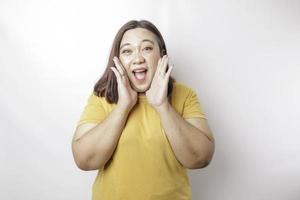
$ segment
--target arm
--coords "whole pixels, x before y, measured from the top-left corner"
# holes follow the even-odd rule
[[[109,115],[101,123],[97,124],[84,124],[78,127],[75,132],[74,137],[72,141],[72,149],[74,158],[77,165],[80,169],[85,170],[92,170],[101,169],[111,157],[117,145],[122,131],[125,125],[126,121],[131,109],[133,108],[136,103],[137,99],[137,92],[132,89],[130,85],[129,80],[119,60],[115,56],[114,61],[116,66],[111,68],[116,77],[118,85],[118,101],[117,105]]]
[[[75,132],[72,142],[72,148],[74,159],[78,167],[83,170],[92,170],[101,169],[110,158],[112,155],[118,143],[119,138],[123,129],[127,118],[129,113],[129,109],[124,109],[120,106],[116,106],[112,112],[108,116],[108,117],[98,124],[90,123],[83,124],[78,127]]]
[[[211,132],[205,119],[192,118],[186,120],[181,117],[169,103],[168,101],[167,101],[155,110],[158,112],[167,137],[171,145],[175,155],[178,161],[185,167],[191,169],[195,169],[202,168],[208,165],[212,158],[214,151],[214,140]]]
[[[211,160],[214,150],[214,141],[210,130],[205,120],[195,118],[184,120],[169,103],[167,96],[167,90],[169,79],[173,66],[170,66],[167,70],[168,56],[166,54],[159,60],[156,72],[152,81],[150,89],[145,93],[149,102],[159,114],[162,124],[174,153],[177,159],[184,167],[192,169],[205,167]]]

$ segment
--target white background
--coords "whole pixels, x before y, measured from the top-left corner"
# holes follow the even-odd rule
[[[97,172],[87,172],[79,170],[74,163],[71,151],[71,141],[77,122],[95,83],[103,73],[113,39],[118,29],[127,21],[133,19],[146,19],[151,21],[158,27],[165,39],[171,62],[176,65],[172,74],[178,81],[194,88],[198,95],[216,139],[216,150],[212,163],[205,169],[189,171],[193,192],[193,200],[300,200],[300,133],[299,129],[300,115],[300,2],[289,0],[248,0],[238,0],[224,1],[210,0],[161,1],[157,0],[145,1],[136,0],[126,1],[86,1],[56,0],[52,1],[30,0],[0,0],[0,181],[0,199],[61,200],[90,200],[92,184]]]

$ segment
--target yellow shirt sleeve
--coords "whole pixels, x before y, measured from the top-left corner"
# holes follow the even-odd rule
[[[92,93],[89,98],[87,104],[84,109],[77,124],[77,126],[78,126],[84,123],[98,123],[102,121],[106,116],[107,114],[103,106],[103,99],[102,99],[94,94]]]
[[[186,99],[184,103],[183,112],[182,117],[185,118],[202,118],[206,119],[205,112],[204,114],[203,108],[202,108],[196,93],[190,88],[188,88],[188,91]]]

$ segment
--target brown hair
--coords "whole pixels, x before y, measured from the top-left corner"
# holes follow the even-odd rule
[[[142,20],[138,21],[132,20],[122,26],[116,35],[114,40],[112,46],[107,66],[101,78],[97,82],[94,87],[94,95],[104,97],[110,103],[117,103],[118,101],[117,79],[110,67],[115,66],[113,60],[115,56],[119,57],[120,45],[122,39],[124,34],[128,30],[138,28],[143,28],[148,30],[152,32],[156,36],[157,40],[160,50],[160,57],[167,54],[165,43],[161,34],[157,28],[150,22],[146,20]],[[176,80],[170,75],[168,85],[168,93],[167,95],[170,101],[170,96],[173,88],[173,84]],[[168,71],[169,66],[167,66]]]

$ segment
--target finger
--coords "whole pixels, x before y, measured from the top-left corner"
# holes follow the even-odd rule
[[[164,61],[166,55],[165,55],[159,59],[159,63],[158,63],[156,72],[159,76],[161,73],[161,68],[162,64]]]
[[[157,65],[158,66],[159,66],[162,60],[162,56],[161,58],[159,58]]]
[[[161,64],[162,58],[162,56],[158,61],[156,69],[154,76],[154,77],[158,75],[160,70],[159,69]]]
[[[163,76],[165,75],[167,66],[168,66],[168,57],[166,54],[163,61],[161,64],[160,74]]]
[[[118,71],[120,75],[124,75],[124,71],[122,67],[121,68],[120,63],[117,57],[114,57],[113,59],[115,66]]]
[[[118,84],[120,81],[121,83],[121,76],[119,72],[116,68],[112,67],[110,67],[111,69],[114,73],[117,79]]]
[[[122,65],[117,57],[114,57],[113,60],[117,69],[120,73],[120,75],[123,75],[121,76],[125,75],[125,71]]]
[[[174,66],[175,65],[171,65],[170,67],[169,65],[168,71],[166,73],[165,77],[168,81],[169,79],[170,75]]]

